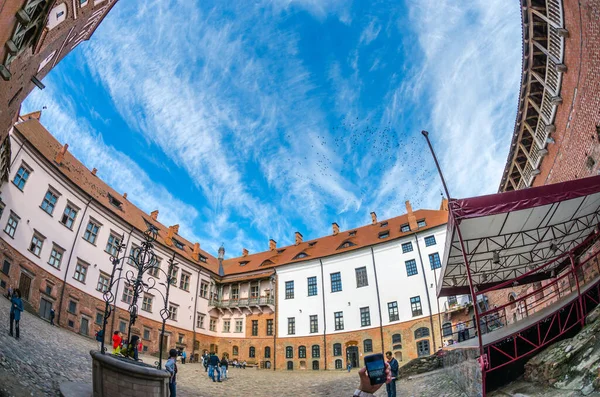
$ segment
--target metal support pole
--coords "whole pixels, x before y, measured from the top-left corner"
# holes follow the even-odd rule
[[[483,346],[477,298],[477,294],[474,288],[468,259],[467,259],[465,247],[459,223],[454,216],[453,206],[450,200],[451,197],[448,189],[436,155],[429,138],[427,131],[423,130],[422,134],[425,138],[429,147],[444,188],[445,194],[449,201],[449,216],[454,222],[461,247],[462,254],[467,274],[471,295],[473,300],[474,310],[476,321],[475,328],[477,332],[480,354],[480,363],[482,367],[482,380],[483,394],[485,397],[485,365],[488,361]]]
[[[582,298],[580,290],[579,280],[575,266],[575,263],[572,251],[568,253],[570,254],[569,255],[571,266],[572,271],[576,281],[576,285],[577,289],[578,297],[579,308],[581,317],[580,320],[582,328],[585,324],[585,314],[583,309],[583,305]]]

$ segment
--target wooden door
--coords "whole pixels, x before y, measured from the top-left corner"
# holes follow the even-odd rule
[[[80,328],[80,334],[87,336],[89,336],[89,320],[86,318],[82,317],[81,319]]]
[[[19,287],[21,294],[22,299],[27,300],[28,302],[29,299],[31,283],[32,279],[26,274],[22,272],[20,276]]]

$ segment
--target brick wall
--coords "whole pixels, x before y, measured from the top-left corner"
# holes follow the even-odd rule
[[[582,0],[580,1],[563,1],[565,24],[570,36],[565,41],[565,63],[569,70],[563,74],[561,93],[563,101],[558,108],[555,121],[556,131],[553,135],[555,143],[547,145],[548,154],[540,164],[540,173],[534,180],[534,187],[598,174],[600,167],[600,147],[599,142],[600,134],[598,130],[600,123],[600,45],[600,0]]]

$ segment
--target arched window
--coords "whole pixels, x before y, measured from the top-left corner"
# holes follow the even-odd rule
[[[365,353],[372,352],[373,350],[372,340],[370,339],[365,339],[363,343],[363,349]]]
[[[430,334],[429,329],[425,327],[420,327],[422,328],[418,328],[414,333],[414,338],[417,339],[428,337]]]
[[[452,323],[448,322],[447,322],[443,324],[442,329],[442,333],[444,337],[447,337],[452,336]]]
[[[514,310],[516,307],[516,303],[514,303],[517,296],[516,295],[514,292],[511,292],[508,297],[508,299],[511,304],[510,308]]]
[[[48,17],[48,21],[47,26],[48,30],[52,30],[65,20],[67,16],[67,7],[65,3],[61,3],[55,7],[49,12]]]
[[[293,347],[291,346],[287,346],[286,349],[286,358],[293,358]]]
[[[251,358],[255,358],[255,347],[251,346],[249,349],[249,357]]]
[[[293,370],[293,363],[292,361],[288,361],[287,364],[287,370]]]
[[[402,339],[401,334],[393,334],[392,337],[392,344],[401,343],[402,341]]]
[[[238,356],[239,352],[239,350],[238,346],[233,346],[232,351],[233,351],[232,355],[233,353],[233,356]]]
[[[398,351],[394,353],[394,355],[397,360],[397,361],[401,362],[402,360],[402,352]]]
[[[299,363],[299,368],[303,370],[307,369],[306,368],[306,361],[302,360]]]
[[[320,346],[318,345],[313,345],[312,348],[312,358],[319,358],[320,356]],[[314,367],[314,363],[313,361],[313,365]]]
[[[268,347],[265,347],[264,352],[264,357],[266,358],[270,358],[271,356],[271,351],[270,347],[266,346]]]
[[[343,367],[343,363],[341,359],[336,359],[335,362],[335,369],[342,369]]]
[[[333,345],[333,356],[341,356],[342,354],[342,347],[340,343],[336,343],[334,344]]]
[[[416,343],[418,355],[418,357],[430,356],[429,340],[421,340],[423,341],[419,341]]]
[[[319,370],[319,361],[315,360],[312,363],[312,369],[315,370]]]

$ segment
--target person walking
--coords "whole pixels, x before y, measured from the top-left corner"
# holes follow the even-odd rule
[[[170,397],[176,397],[176,376],[178,371],[176,363],[178,354],[178,351],[175,349],[171,349],[169,352],[169,358],[165,365],[165,369],[169,372],[170,376],[169,381],[169,387]]]
[[[13,336],[13,321],[15,326],[15,336],[17,340],[20,338],[20,323],[21,313],[24,309],[23,308],[23,303],[21,297],[21,293],[19,289],[15,289],[11,298],[10,321],[10,328],[9,332],[10,336]]]
[[[207,353],[205,351],[204,354],[202,357],[204,367],[206,372],[208,371],[209,361],[209,357]]]
[[[104,331],[101,329],[100,329],[96,332],[95,337],[95,338],[98,343],[98,349],[101,353],[102,351],[102,345],[104,337]]]
[[[351,363],[350,362],[349,360],[347,363],[347,371],[350,372],[352,367]]]
[[[52,308],[51,307],[50,314],[50,325],[54,326],[55,324],[54,325],[55,314],[55,310]]]
[[[387,383],[386,382],[387,397],[396,397],[396,379],[398,375],[399,365],[398,361],[394,358],[391,351],[387,351],[386,354],[387,361],[388,361],[391,374],[391,382]]]
[[[184,351],[182,351],[181,356],[181,360],[182,364],[186,364],[185,363],[187,356],[187,354],[184,349]]]
[[[228,361],[225,355],[223,355],[220,363],[221,367],[221,376],[223,379],[227,379]]]
[[[113,349],[112,354],[119,354],[121,350],[122,339],[119,335],[120,332],[115,330],[112,338],[113,342]]]
[[[216,373],[218,382],[221,382],[221,375],[218,367],[220,362],[217,355],[213,352],[210,353],[209,362],[209,368],[208,373],[210,378],[215,382],[215,371]]]

